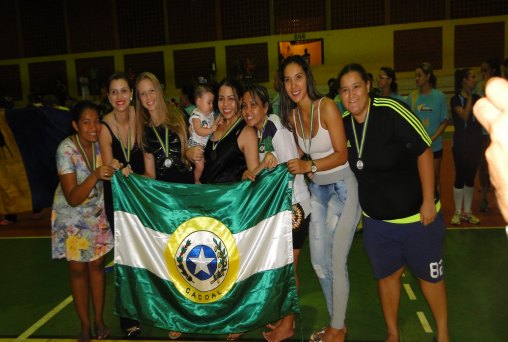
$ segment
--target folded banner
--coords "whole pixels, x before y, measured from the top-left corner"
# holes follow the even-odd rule
[[[221,185],[188,185],[161,182],[135,175],[126,178],[117,172],[112,181],[115,212],[115,274],[116,298],[115,313],[120,316],[134,318],[146,324],[173,331],[203,334],[222,334],[248,331],[257,328],[291,313],[300,313],[293,271],[291,204],[292,178],[284,163],[273,170],[262,172],[254,182],[247,181]]]

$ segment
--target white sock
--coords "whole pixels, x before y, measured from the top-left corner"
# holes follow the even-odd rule
[[[464,186],[464,212],[469,213],[471,213],[471,206],[473,197],[474,189],[473,187]]]
[[[461,213],[463,199],[464,197],[464,189],[459,189],[454,187],[453,189],[453,193],[455,206],[455,213]]]

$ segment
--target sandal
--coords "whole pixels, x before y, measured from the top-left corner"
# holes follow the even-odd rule
[[[178,339],[182,334],[181,332],[171,331],[169,331],[168,336],[169,338],[175,340],[173,339]]]
[[[109,328],[105,325],[101,325],[103,326],[96,327],[96,339],[99,340],[103,340],[107,338],[109,336],[110,332]]]
[[[309,339],[309,342],[320,342],[322,341],[322,337],[325,332],[326,328],[326,326],[319,331],[312,333],[312,334]]]
[[[125,329],[126,338],[129,339],[133,339],[139,337],[141,334],[141,330],[140,326],[136,325],[132,326],[132,327]]]

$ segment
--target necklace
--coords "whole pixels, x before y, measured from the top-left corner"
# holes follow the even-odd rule
[[[220,139],[216,141],[212,141],[212,145],[211,160],[214,161],[216,160],[217,156],[216,149],[219,144],[225,137],[229,135],[229,134],[237,125],[242,119],[241,117],[238,117],[236,121],[229,127],[221,137]]]
[[[154,126],[153,121],[151,125],[151,126],[165,154],[166,159],[165,157],[164,164],[163,162],[164,167],[169,168],[171,167],[173,162],[172,161],[169,157],[169,151],[168,134],[168,129],[169,128],[165,127],[165,142],[163,142],[157,130]]]
[[[369,103],[365,121],[362,133],[361,141],[359,145],[355,124],[352,114],[351,117],[352,127],[356,146],[358,159],[356,165],[356,166],[358,170],[362,170],[364,167],[364,163],[361,158],[362,156],[364,145],[365,139],[367,132],[369,115],[370,111],[370,101],[369,99]]]
[[[127,148],[123,145],[123,140],[120,133],[116,112],[114,110],[113,114],[117,131],[119,141],[120,141],[122,151],[126,161],[128,165],[130,161],[131,147],[131,134],[130,117],[130,113],[128,113],[128,131],[127,144]]]
[[[90,164],[90,162],[86,153],[80,141],[78,134],[75,134],[75,139],[88,169],[92,172],[95,171],[96,167],[96,160],[95,145],[96,144],[92,143],[92,163],[94,164]]]
[[[299,109],[297,109],[299,124],[301,129],[303,142],[305,150],[304,157],[303,155],[302,160],[311,160],[310,153],[312,141],[313,122],[314,110],[314,104],[313,100],[311,104],[310,117],[310,127],[308,141],[309,139],[309,146],[307,147],[304,129]]]

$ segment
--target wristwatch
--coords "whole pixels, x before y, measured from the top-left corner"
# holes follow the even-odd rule
[[[311,160],[311,171],[312,173],[316,173],[317,172],[317,168],[316,164],[314,160]]]

